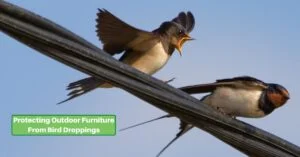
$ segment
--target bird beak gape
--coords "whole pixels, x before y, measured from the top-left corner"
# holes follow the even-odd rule
[[[181,51],[182,53],[182,47],[185,42],[189,40],[195,40],[189,36],[190,35],[184,34],[181,38],[181,40],[180,38],[176,45],[176,48],[179,52],[180,56],[182,56]]]

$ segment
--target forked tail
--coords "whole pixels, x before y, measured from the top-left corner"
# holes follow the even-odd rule
[[[70,83],[67,87],[67,90],[71,91],[68,94],[69,97],[66,99],[58,103],[59,104],[61,104],[79,96],[80,96],[97,88],[106,83],[102,80],[98,79],[94,77],[87,77],[89,78],[82,79],[75,82]]]
[[[146,121],[133,125],[119,130],[120,131],[128,130],[129,129],[139,126],[152,122],[160,119],[166,118],[173,117],[172,115],[169,114],[156,118]]]

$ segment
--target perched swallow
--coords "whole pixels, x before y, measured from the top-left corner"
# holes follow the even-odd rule
[[[182,47],[185,42],[189,40],[193,40],[188,34],[193,30],[195,23],[194,15],[190,12],[180,12],[177,17],[170,21],[163,22],[160,27],[150,32],[144,31],[133,27],[124,22],[106,10],[99,10],[96,21],[97,21],[96,29],[97,35],[103,44],[103,49],[108,53],[112,55],[118,54],[124,52],[123,56],[118,60],[133,67],[147,74],[152,75],[163,67],[167,62],[176,48],[181,56]],[[59,103],[59,104],[65,102],[88,92],[99,87],[106,88],[114,87],[111,84],[93,77],[89,77],[72,83],[68,85],[67,89],[72,91],[68,94],[69,98]]]
[[[246,76],[241,76],[243,77],[238,77],[227,79],[218,80],[214,83],[204,84],[182,87],[180,89],[190,94],[196,94],[212,92],[210,94],[203,97],[200,101],[216,109],[222,113],[226,114],[232,117],[237,117],[258,118],[263,117],[269,114],[278,108],[284,105],[290,97],[288,91],[282,86],[278,84],[270,83],[266,83],[262,81],[252,77]],[[175,138],[171,141],[159,152],[158,156],[175,141],[184,134],[190,130],[193,126],[181,120],[180,125],[180,131],[176,134]],[[164,116],[150,120],[121,130],[121,131],[147,123],[163,118],[172,117],[172,115],[164,115]]]

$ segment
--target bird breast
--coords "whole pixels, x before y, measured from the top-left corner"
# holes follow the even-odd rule
[[[259,101],[262,94],[261,90],[254,89],[248,90],[250,89],[239,89],[224,87],[219,87],[214,91],[212,95],[209,96],[207,100],[204,100],[210,105],[224,113],[227,114],[234,116],[258,118],[258,117],[262,117],[264,116],[264,112],[259,109]]]
[[[123,63],[126,63],[139,70],[143,72],[151,75],[153,74],[162,68],[167,62],[170,56],[168,53],[166,53],[164,48],[161,42],[158,42],[158,43],[148,50],[144,52],[136,52],[130,53],[128,57],[127,56]]]

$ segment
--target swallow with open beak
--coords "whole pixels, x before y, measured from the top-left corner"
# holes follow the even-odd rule
[[[193,40],[188,34],[193,30],[195,23],[194,15],[190,12],[180,12],[177,17],[170,21],[163,22],[160,27],[150,32],[145,31],[135,28],[124,22],[106,10],[99,10],[96,21],[97,21],[96,30],[98,36],[103,45],[104,50],[111,55],[119,54],[123,52],[125,53],[120,57],[119,61],[129,65],[147,74],[152,75],[163,67],[167,62],[175,49],[181,54],[183,44],[189,40]],[[88,92],[99,87],[106,88],[114,87],[111,84],[99,79],[93,77],[90,77],[71,83],[67,87],[67,89],[72,91],[68,94],[69,98],[59,103],[59,104],[65,102]]]
[[[266,83],[262,81],[252,77],[246,76],[241,76],[243,77],[238,77],[227,79],[218,80],[214,83],[203,84],[181,87],[180,89],[190,94],[211,93],[203,97],[200,101],[214,108],[224,114],[226,114],[234,118],[236,117],[257,118],[263,117],[271,113],[276,109],[284,105],[290,97],[289,93],[286,88],[278,84],[270,83]],[[157,156],[160,156],[171,144],[188,131],[193,128],[193,126],[181,120],[180,125],[180,130],[172,140],[161,150]],[[131,126],[124,129],[120,130],[121,131],[160,119],[174,116],[170,115],[164,115],[164,116]]]

